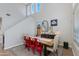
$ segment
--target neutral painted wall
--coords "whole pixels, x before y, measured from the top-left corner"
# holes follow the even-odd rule
[[[49,4],[41,4],[41,13],[37,14],[34,15],[37,22],[37,20],[47,20],[50,24],[50,20],[55,19],[55,18],[58,19],[58,26],[52,28],[54,28],[53,31],[60,31],[61,33],[61,38],[59,38],[63,41],[65,41],[69,42],[70,45],[72,45],[73,35],[73,13],[72,4],[70,4],[66,3],[68,4],[61,3],[63,4],[59,3],[51,3]]]
[[[35,23],[33,18],[31,17],[29,17],[27,18],[21,22],[17,24],[13,27],[9,29],[6,31],[5,32],[5,40],[4,49],[12,48],[13,47],[23,44],[23,36],[26,34],[28,34],[32,36],[35,35]]]

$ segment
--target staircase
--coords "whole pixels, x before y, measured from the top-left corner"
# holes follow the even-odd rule
[[[20,23],[24,21],[29,18],[31,17],[29,16],[30,17],[25,17],[19,20],[10,26],[5,29],[4,35],[6,36],[5,32],[6,33],[9,29],[9,31],[14,27],[16,26]],[[0,50],[2,50],[4,46],[3,40],[4,42],[3,38],[3,34],[1,30],[0,31]],[[32,18],[33,18],[33,17],[32,16]]]
[[[35,22],[33,17],[31,16],[23,18],[15,23],[11,26],[6,28],[5,33],[4,31],[5,39],[4,49],[8,49],[16,46],[24,44],[23,43],[23,35],[27,34],[31,35],[35,35]]]
[[[35,17],[29,16],[28,18],[24,13],[26,13],[26,10],[25,10],[27,6],[26,5],[28,5],[28,4],[21,4],[21,5],[20,4],[18,5],[18,4],[16,4],[13,6],[13,4],[11,4],[11,6],[13,6],[13,7],[10,7],[10,5],[7,4],[2,4],[3,5],[3,7],[1,7],[1,11],[2,13],[1,13],[1,16],[3,16],[2,20],[3,19],[3,22],[2,22],[3,23],[2,26],[3,26],[3,31],[4,31],[4,33],[2,33],[2,34],[0,33],[0,44],[1,46],[0,47],[3,47],[2,43],[3,44],[3,34],[4,34],[5,37],[5,40],[4,40],[4,47],[9,48],[9,47],[13,47],[18,45],[23,44],[22,37],[20,37],[24,35],[24,33],[27,33],[28,32],[28,33],[33,33],[33,30],[31,30],[31,29],[34,29],[33,27],[35,26],[33,24],[36,24],[33,22],[33,19]],[[6,16],[6,13],[10,13],[11,14],[11,16]],[[34,23],[30,25],[27,24]],[[24,28],[24,26],[26,27]],[[11,21],[11,20],[13,20]],[[21,32],[21,31],[23,31]],[[10,9],[9,8],[10,8]],[[32,21],[32,22],[31,22]],[[31,27],[32,26],[32,27]],[[29,29],[30,29],[30,30]],[[21,34],[21,35],[20,35]]]

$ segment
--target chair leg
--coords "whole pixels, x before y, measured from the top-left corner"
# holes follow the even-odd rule
[[[58,57],[58,50],[56,50],[56,54]]]
[[[43,52],[38,52],[41,57],[42,53]]]
[[[27,47],[28,51],[30,51],[30,48]]]
[[[33,54],[35,54],[35,50],[33,48],[32,50]]]
[[[31,47],[32,53],[35,54],[35,48],[33,47]]]
[[[42,54],[42,51],[38,50],[37,51],[41,57]]]
[[[57,56],[58,56],[58,50],[56,50],[55,52],[54,50],[54,55]]]
[[[42,52],[40,52],[40,57],[42,54]]]
[[[56,51],[54,51],[53,53],[54,57],[56,55]]]
[[[27,48],[26,44],[25,46],[24,44],[24,48]]]

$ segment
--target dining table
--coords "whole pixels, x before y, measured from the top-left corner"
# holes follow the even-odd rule
[[[54,39],[44,38],[39,37],[35,37],[33,38],[37,38],[39,43],[43,44],[43,55],[46,56],[47,54],[47,47],[53,47],[54,43]]]
[[[47,56],[47,47],[53,47],[54,43],[54,39],[42,38],[40,38],[42,39],[38,41],[43,44],[43,55],[46,56]]]

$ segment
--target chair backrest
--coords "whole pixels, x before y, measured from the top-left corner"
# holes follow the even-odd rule
[[[26,36],[24,36],[24,40],[26,40]]]
[[[33,38],[35,46],[36,48],[38,44],[38,43],[37,39],[38,40],[37,38]]]
[[[28,38],[29,42],[29,44],[33,43],[31,39],[33,39],[29,36]]]

